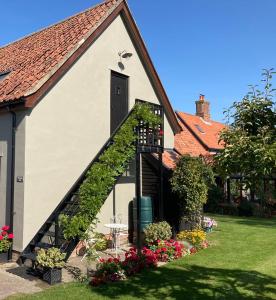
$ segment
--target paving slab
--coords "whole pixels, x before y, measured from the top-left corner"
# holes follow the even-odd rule
[[[26,278],[24,278],[18,275],[16,275],[16,272],[22,271],[20,270],[19,270],[17,265],[12,265],[8,266],[4,265],[6,266],[1,266],[0,271],[0,299],[4,299],[8,297],[9,296],[20,293],[26,293],[24,294],[35,293],[41,291],[43,288],[39,286],[40,282],[31,278],[31,280]]]

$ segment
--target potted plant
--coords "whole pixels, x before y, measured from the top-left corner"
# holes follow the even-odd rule
[[[65,259],[66,254],[65,253],[61,253],[59,249],[53,247],[47,250],[46,249],[42,249],[38,250],[37,255],[37,262],[38,266],[42,268],[42,279],[47,282],[51,285],[58,283],[60,283],[62,278],[62,268],[64,267],[65,263],[64,259]]]
[[[204,217],[203,220],[203,227],[205,232],[208,232],[206,233],[212,232],[214,226],[215,227],[217,226],[217,222],[215,220],[208,217]]]
[[[6,225],[1,228],[0,239],[0,262],[7,262],[8,260],[8,252],[12,244],[12,240],[14,237],[13,233],[8,233],[8,231],[10,228],[10,227]]]

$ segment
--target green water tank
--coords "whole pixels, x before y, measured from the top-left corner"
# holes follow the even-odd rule
[[[140,198],[141,216],[141,231],[149,224],[153,222],[153,213],[152,198],[149,196],[143,196]],[[136,232],[137,230],[137,203],[136,198],[134,198],[133,205],[133,218],[134,228]]]

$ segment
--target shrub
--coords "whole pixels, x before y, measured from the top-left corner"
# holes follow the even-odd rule
[[[146,243],[149,244],[155,243],[158,240],[168,240],[171,238],[172,234],[171,226],[166,222],[165,221],[157,223],[148,224],[144,230],[145,238]]]
[[[180,210],[180,214],[181,220],[178,222],[184,221],[189,223],[191,229],[201,227],[201,222],[203,206],[207,200],[208,187],[214,183],[214,175],[210,166],[204,163],[201,158],[193,157],[187,155],[180,158],[174,171],[171,180],[172,190],[175,194],[178,199],[178,205]]]
[[[214,185],[210,187],[208,191],[208,198],[207,202],[204,206],[204,211],[207,212],[218,213],[220,210],[220,205],[218,205],[224,201],[224,192],[222,188],[218,186]]]
[[[10,249],[12,242],[13,237],[14,239],[14,235],[12,233],[8,233],[8,231],[10,228],[10,227],[6,225],[1,228],[0,239],[0,253],[2,253],[6,252]]]
[[[185,231],[181,231],[177,236],[178,239],[181,240],[185,240],[192,244],[196,249],[198,249],[202,248],[203,242],[206,241],[206,233],[202,230],[196,229],[198,230]]]
[[[38,250],[37,255],[37,261],[38,265],[43,267],[46,268],[54,269],[55,268],[60,268],[64,267],[65,263],[64,260],[66,255],[65,253],[61,253],[59,249],[53,247],[47,250],[43,249]]]
[[[246,216],[248,217],[253,215],[253,209],[252,205],[248,200],[243,198],[240,203],[238,207],[239,215],[242,216]]]

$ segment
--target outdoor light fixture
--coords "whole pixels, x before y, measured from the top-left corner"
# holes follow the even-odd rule
[[[128,59],[133,56],[133,53],[129,52],[128,52],[125,50],[122,51],[118,53],[118,54],[120,58]]]

